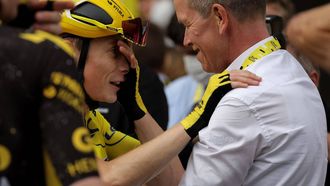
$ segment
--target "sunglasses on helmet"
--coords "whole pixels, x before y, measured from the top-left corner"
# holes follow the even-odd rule
[[[114,27],[110,24],[105,24],[101,22],[94,19],[88,18],[88,17],[75,14],[71,13],[71,17],[78,20],[97,27],[101,29],[109,30],[120,34],[125,39],[137,45],[141,46],[145,46],[147,41],[146,38],[147,38],[149,23],[143,24],[141,18],[138,18],[122,21],[122,28],[118,28]]]

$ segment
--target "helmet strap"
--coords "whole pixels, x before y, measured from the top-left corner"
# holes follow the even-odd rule
[[[93,100],[88,94],[84,87],[84,71],[86,62],[89,49],[90,43],[90,39],[86,38],[82,38],[82,46],[79,58],[78,64],[78,68],[80,79],[81,85],[83,88],[85,95],[85,101],[87,105],[88,105],[90,110],[97,109],[99,106],[99,102]]]
[[[90,43],[90,39],[84,38],[82,38],[82,45],[80,54],[78,64],[78,70],[81,72],[83,72],[85,67],[86,62],[89,48]]]

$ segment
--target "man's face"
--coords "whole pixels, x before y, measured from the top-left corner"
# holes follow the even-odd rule
[[[84,85],[85,89],[90,97],[94,100],[102,102],[112,103],[117,100],[117,92],[120,88],[119,89],[119,84],[125,80],[124,75],[127,73],[129,68],[125,58],[118,50],[117,42],[118,40],[111,37],[103,38],[93,39],[90,46],[84,72]]]
[[[201,63],[204,70],[208,72],[212,72],[216,73],[224,70],[223,63],[221,60],[223,56],[221,53],[225,51],[220,47],[224,44],[219,33],[219,28],[216,20],[214,14],[211,13],[210,16],[204,17],[197,11],[189,7],[187,0],[174,0],[176,12],[179,22],[185,26],[184,46],[191,46],[196,53],[197,53],[196,57]]]
[[[17,16],[17,9],[19,2],[19,0],[0,0],[0,19],[6,22],[11,20]]]

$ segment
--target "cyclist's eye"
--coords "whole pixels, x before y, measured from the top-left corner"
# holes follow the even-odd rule
[[[120,56],[121,55],[119,49],[120,48],[116,45],[114,46],[112,46],[110,51],[109,52],[116,58]]]

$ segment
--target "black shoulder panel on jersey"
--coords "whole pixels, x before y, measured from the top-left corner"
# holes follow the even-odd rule
[[[32,33],[22,33],[20,34],[20,38],[34,43],[37,44],[44,42],[46,40],[50,41],[51,42],[60,48],[72,57],[74,56],[74,52],[72,48],[61,38],[59,37],[43,31],[38,30]]]

